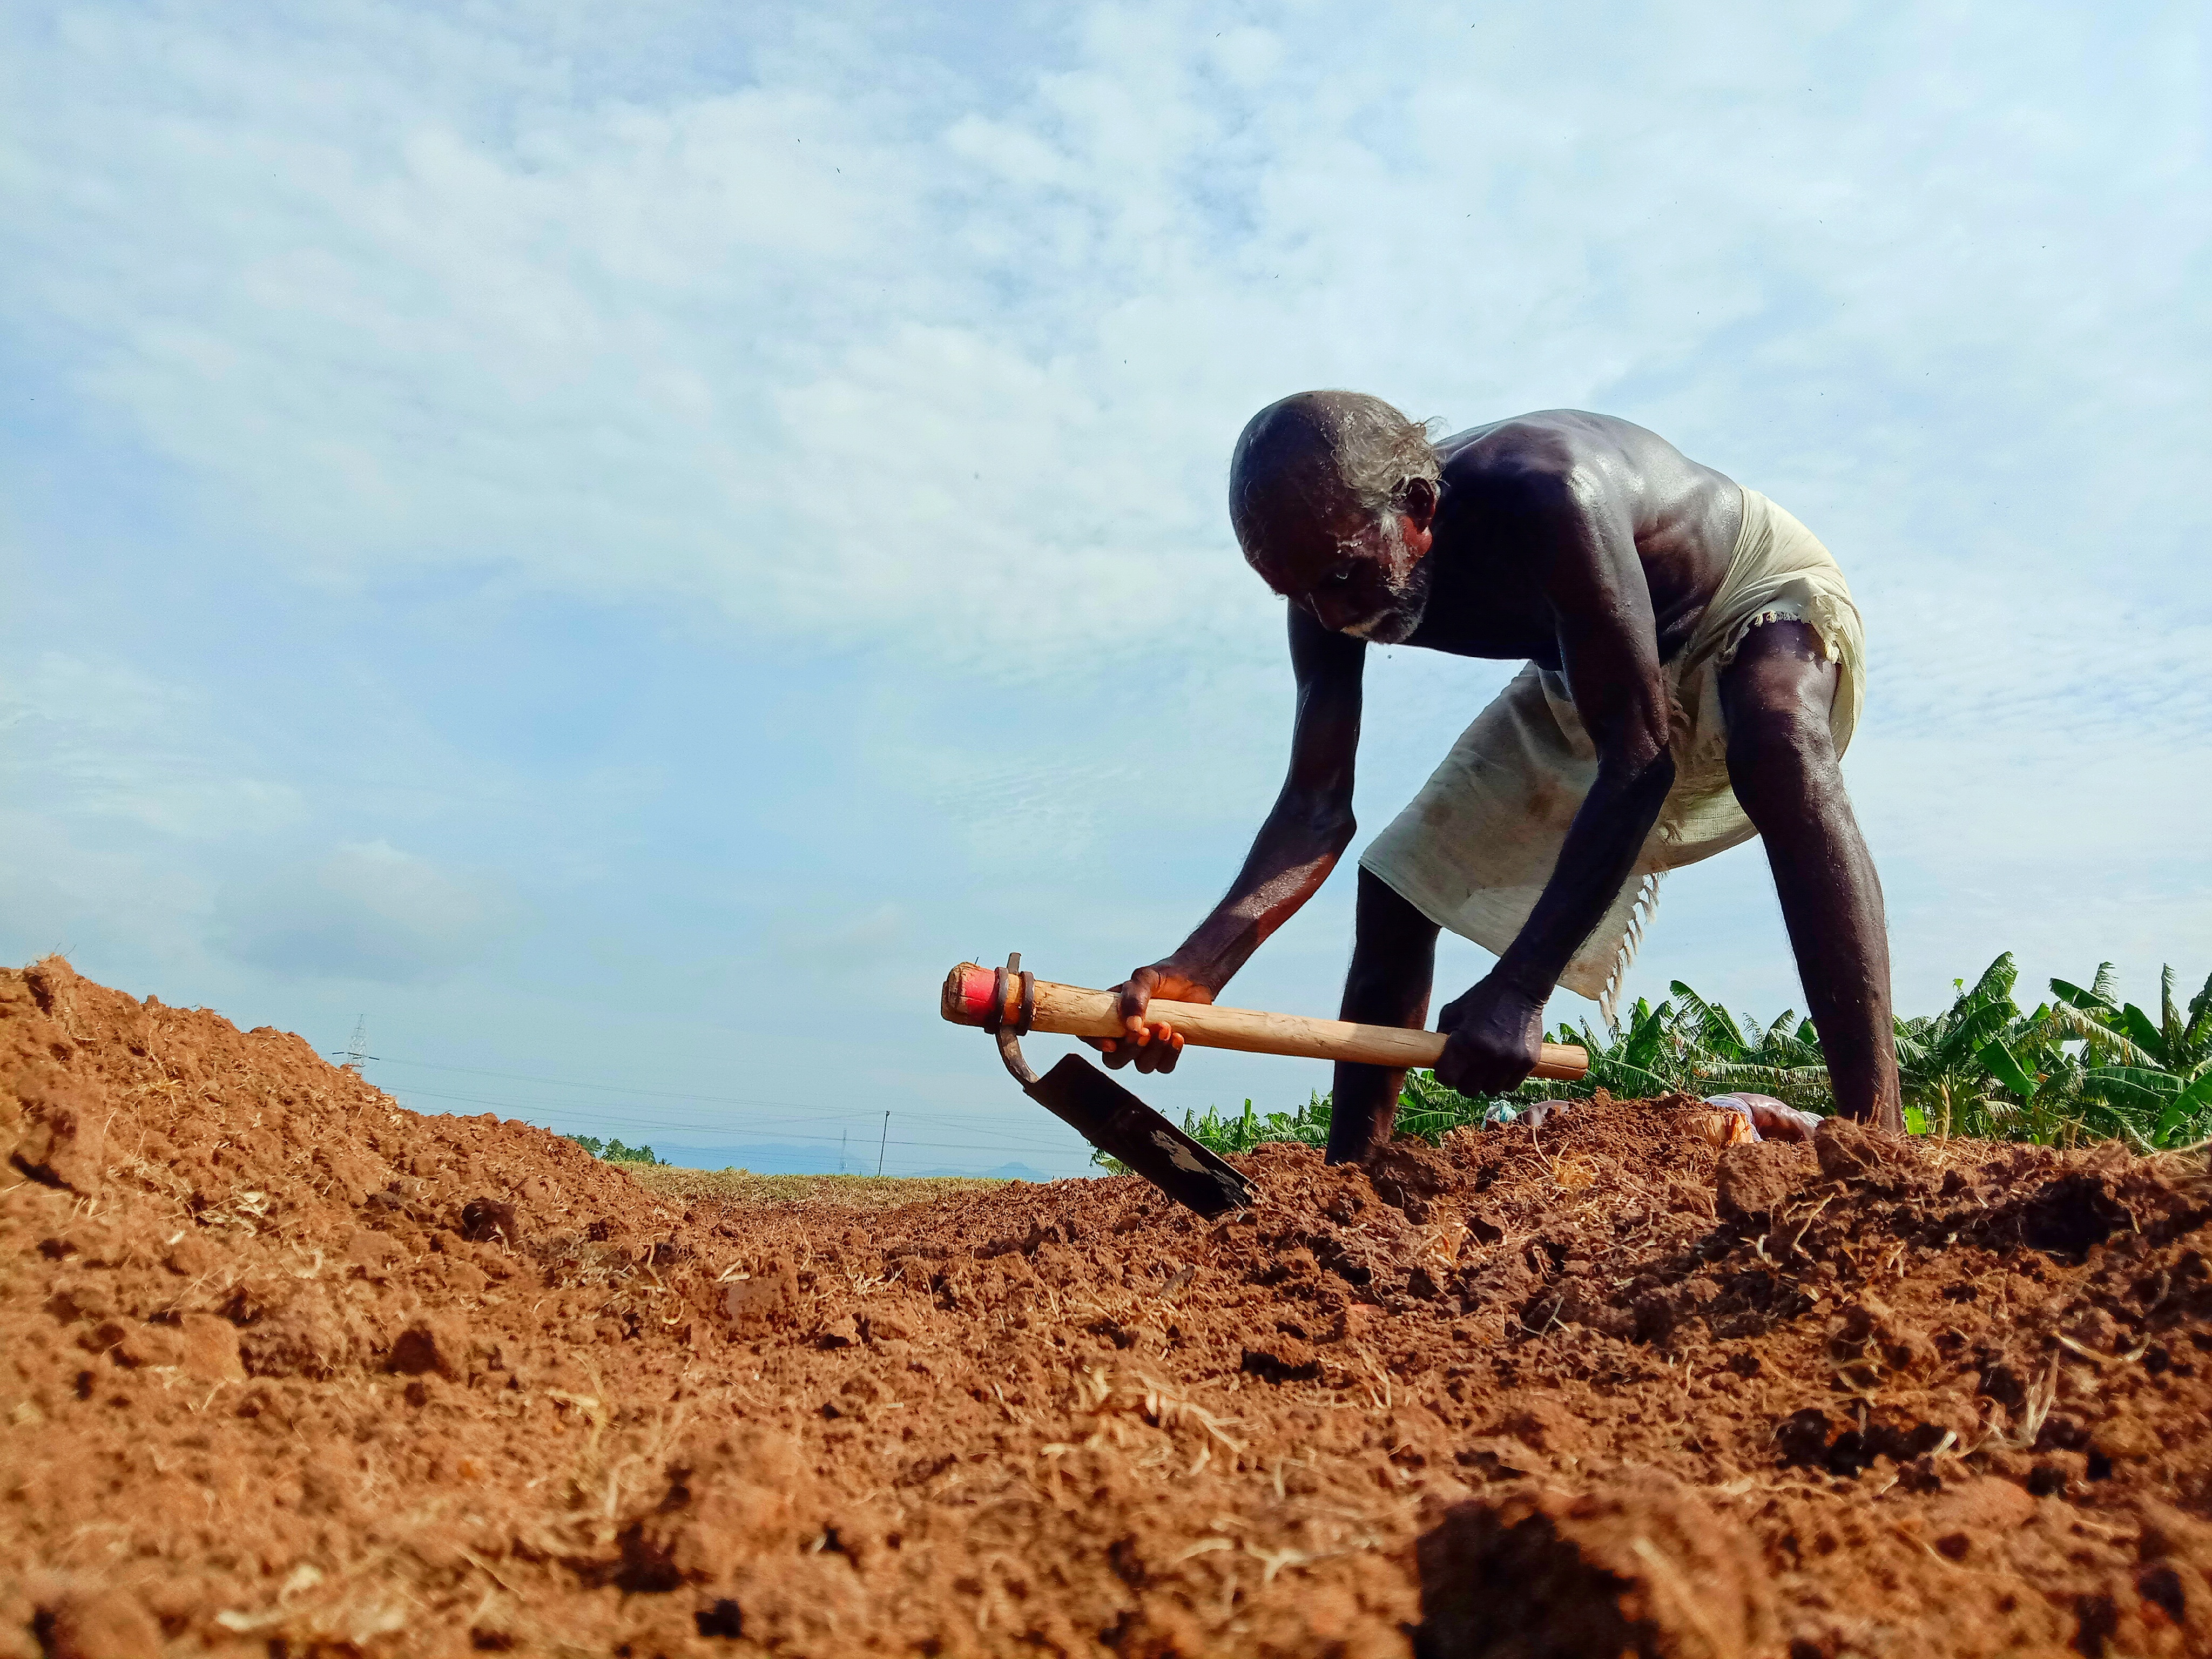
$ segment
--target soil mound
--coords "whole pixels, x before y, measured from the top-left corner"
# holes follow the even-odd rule
[[[1811,1146],[1713,1146],[1682,1101],[1597,1102],[1547,1121],[1396,1146],[1371,1173],[1327,1168],[1306,1148],[1268,1146],[1240,1162],[1260,1191],[1253,1210],[1207,1224],[1131,1178],[1008,1187],[884,1212],[660,1199],[573,1145],[518,1122],[416,1116],[289,1036],[105,990],[53,958],[0,981],[0,1654],[603,1654],[1559,1655],[2212,1654],[2212,1282],[2204,1257],[2212,1196],[2203,1157],[1903,1142],[1829,1123]]]

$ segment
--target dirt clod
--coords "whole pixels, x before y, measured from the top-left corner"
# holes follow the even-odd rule
[[[466,1335],[458,1321],[430,1317],[410,1324],[393,1341],[388,1362],[390,1370],[402,1375],[416,1376],[432,1372],[450,1379],[463,1375],[467,1352]]]
[[[1639,1659],[1748,1659],[1771,1650],[1778,1632],[1769,1575],[1747,1535],[1678,1483],[1654,1471],[1626,1469],[1573,1493],[1529,1483],[1454,1507],[1415,1546],[1424,1618],[1413,1640],[1419,1659],[1580,1659],[1591,1655],[1634,1655]]]
[[[463,1207],[460,1217],[462,1237],[467,1241],[484,1243],[501,1241],[514,1243],[521,1242],[517,1212],[513,1205],[488,1198],[477,1198]]]
[[[1722,1152],[1717,1164],[1715,1183],[1717,1212],[1723,1220],[1746,1220],[1771,1213],[1822,1170],[1802,1146],[1782,1141],[1765,1140],[1729,1146]]]
[[[32,1629],[47,1659],[159,1659],[162,1646],[161,1627],[134,1595],[117,1589],[70,1586],[52,1592],[34,1616]]]

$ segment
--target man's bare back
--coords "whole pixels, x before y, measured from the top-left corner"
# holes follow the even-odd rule
[[[1660,660],[1669,659],[1685,640],[1726,573],[1741,520],[1741,491],[1733,480],[1688,459],[1654,433],[1612,417],[1568,410],[1536,412],[1440,441],[1443,497],[1431,525],[1437,570],[1424,622],[1404,643],[1472,657],[1526,659],[1558,669],[1557,634],[1528,563],[1540,552],[1522,512],[1529,491],[1571,477],[1588,480],[1616,498],[1630,527],[1651,599]]]

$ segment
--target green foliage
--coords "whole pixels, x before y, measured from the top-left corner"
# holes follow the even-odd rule
[[[1940,1013],[1897,1021],[1896,1042],[1905,1115],[1909,1132],[2070,1145],[2091,1139],[2124,1139],[2148,1150],[2192,1145],[2212,1137],[2212,975],[2185,1007],[2177,1003],[2172,967],[2162,973],[2158,1017],[2116,999],[2112,963],[2102,964],[2087,988],[2054,978],[2051,1000],[2024,1014],[2014,999],[2018,968],[2009,952],[1998,957],[1971,986],[1956,980],[1954,1001]],[[1638,1001],[1621,1026],[1601,1036],[1588,1024],[1559,1027],[1552,1040],[1583,1045],[1592,1056],[1589,1075],[1575,1083],[1532,1081],[1501,1096],[1461,1096],[1425,1072],[1409,1073],[1399,1104],[1399,1129],[1436,1139],[1454,1128],[1508,1118],[1538,1099],[1584,1097],[1601,1087],[1619,1097],[1754,1091],[1822,1115],[1835,1109],[1823,1053],[1814,1024],[1789,1010],[1769,1024],[1731,1014],[1677,980],[1667,1002]],[[1203,1144],[1225,1155],[1273,1140],[1326,1144],[1331,1097],[1318,1093],[1294,1112],[1259,1115],[1249,1099],[1240,1115],[1186,1115],[1184,1128]]]
[[[1222,1155],[1243,1152],[1267,1142],[1300,1142],[1318,1147],[1325,1146],[1330,1127],[1330,1098],[1316,1092],[1307,1104],[1291,1113],[1256,1114],[1253,1102],[1248,1098],[1240,1115],[1224,1117],[1216,1108],[1209,1107],[1202,1117],[1186,1112],[1183,1127],[1195,1140]],[[1116,1174],[1128,1173],[1127,1166],[1103,1152],[1094,1149],[1091,1162]]]
[[[585,1135],[572,1135],[566,1137],[604,1161],[659,1166],[659,1162],[650,1146],[629,1146],[618,1139],[605,1140]]]
[[[1239,1115],[1224,1119],[1211,1106],[1201,1118],[1185,1113],[1184,1130],[1203,1144],[1222,1152],[1243,1152],[1265,1142],[1293,1141],[1316,1146],[1325,1146],[1331,1125],[1328,1097],[1315,1092],[1307,1103],[1289,1113],[1255,1114],[1253,1102],[1248,1097]]]
[[[2160,1017],[2154,1021],[2134,1004],[2119,1004],[2113,1000],[2111,963],[2105,963],[2088,989],[2055,979],[2051,985],[2057,1003],[2036,1011],[2055,1036],[2080,1038],[2080,1049],[2068,1057],[2077,1074],[2067,1079],[2090,1120],[2156,1147],[2191,1145],[2212,1133],[2212,975],[2183,1010],[2174,1001],[2174,969],[2168,964],[2161,975]]]
[[[2009,952],[1997,957],[1970,990],[1956,980],[1957,996],[1951,1007],[1940,1014],[1896,1022],[1896,1046],[1903,1102],[1919,1109],[1936,1133],[1998,1133],[1996,1122],[2007,1104],[2004,1090],[2016,1090],[2028,1078],[2002,1040],[2019,1023],[2020,1012],[2011,996],[2018,972]]]

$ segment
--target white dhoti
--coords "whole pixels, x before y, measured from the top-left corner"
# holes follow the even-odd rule
[[[1822,544],[1794,517],[1756,491],[1743,489],[1743,523],[1725,580],[1681,651],[1662,668],[1671,702],[1671,746],[1677,775],[1624,887],[1559,976],[1561,986],[1601,1002],[1606,1018],[1655,902],[1661,875],[1751,839],[1756,832],[1729,787],[1718,679],[1751,629],[1765,622],[1796,621],[1814,628],[1840,672],[1829,720],[1838,754],[1848,746],[1863,701],[1864,651],[1862,621],[1840,569]],[[1571,822],[1595,779],[1599,760],[1561,674],[1529,665],[1476,717],[1417,796],[1364,852],[1360,864],[1439,925],[1500,954],[1518,935],[1552,874]]]

